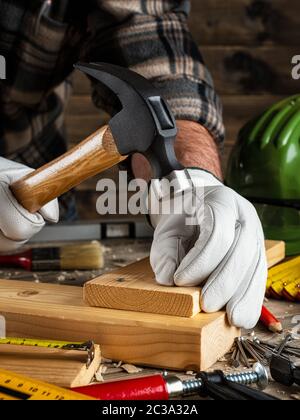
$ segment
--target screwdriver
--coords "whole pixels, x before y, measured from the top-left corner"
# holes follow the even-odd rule
[[[162,401],[176,398],[202,394],[222,399],[231,399],[234,395],[236,399],[254,399],[256,400],[273,398],[265,394],[247,387],[246,385],[256,384],[262,390],[266,388],[268,384],[268,374],[265,368],[260,364],[256,364],[251,371],[236,372],[231,374],[226,374],[220,371],[209,373],[199,372],[195,379],[183,381],[176,376],[156,375],[142,378],[132,379],[109,383],[100,384],[77,388],[73,389],[73,391],[101,400],[151,400]]]

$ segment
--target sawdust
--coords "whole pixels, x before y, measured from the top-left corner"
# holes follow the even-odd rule
[[[100,365],[100,367],[97,372],[95,376],[95,377],[98,383],[99,382],[104,382],[104,377],[102,376],[106,374],[104,373],[106,373],[108,368],[104,365]]]
[[[143,371],[143,369],[130,364],[125,364],[121,366],[122,369],[129,374],[135,374]]]
[[[108,368],[105,374],[108,375],[116,374],[120,373],[124,373],[123,369],[121,368],[112,367],[108,366]]]
[[[108,359],[104,357],[102,357],[101,360],[102,364],[112,364],[113,361],[110,359]]]

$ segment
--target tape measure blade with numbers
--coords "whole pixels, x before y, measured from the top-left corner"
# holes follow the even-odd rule
[[[69,390],[58,387],[44,382],[29,378],[10,372],[0,369],[0,400],[93,400],[93,399]]]
[[[78,347],[83,345],[83,343],[74,343],[58,341],[33,339],[21,338],[7,337],[5,338],[0,338],[0,344],[14,345],[21,346],[26,346],[37,347],[55,349],[66,349],[74,347]]]
[[[87,352],[87,369],[91,365],[94,359],[95,355],[95,345],[93,341],[89,341],[82,343],[77,342],[75,343],[58,341],[21,338],[5,337],[7,338],[0,338],[0,345],[24,346],[41,348],[45,349],[45,348],[49,349],[58,350],[65,350],[82,351]]]

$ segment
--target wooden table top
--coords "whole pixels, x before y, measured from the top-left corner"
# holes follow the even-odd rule
[[[87,281],[119,267],[125,266],[149,255],[151,244],[150,240],[115,239],[102,241],[105,248],[105,266],[102,270],[82,272],[81,271],[59,272],[33,273],[34,274],[23,271],[0,269],[0,277],[6,279],[52,283],[81,286]],[[270,300],[266,304],[272,311],[282,322],[286,333],[294,327],[295,317],[300,316],[300,305],[296,303],[292,303]],[[126,378],[130,375],[147,375],[158,370],[145,369],[137,373],[127,373],[120,365],[119,361],[111,362],[107,361],[102,375],[105,381],[116,380]],[[300,388],[295,386],[291,388],[284,387],[276,383],[271,383],[267,391],[278,398],[286,400],[300,398]],[[266,331],[264,327],[258,325],[255,332],[258,337],[266,340],[270,340],[274,339],[274,335]],[[229,368],[228,362],[223,359],[211,369],[221,369],[227,371]],[[182,372],[178,375],[184,378],[190,377],[186,372]],[[57,243],[51,243],[46,246],[57,246]]]

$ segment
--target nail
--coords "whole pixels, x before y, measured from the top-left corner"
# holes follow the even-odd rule
[[[246,367],[249,368],[250,368],[250,364],[247,357],[243,347],[242,341],[244,340],[240,339],[237,342],[242,358],[242,360],[243,360]]]

